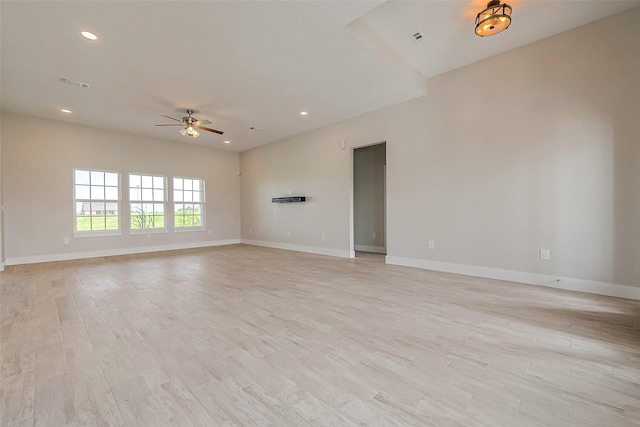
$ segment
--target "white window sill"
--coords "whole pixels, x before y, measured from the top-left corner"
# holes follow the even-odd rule
[[[161,229],[131,229],[129,230],[131,235],[137,235],[156,234],[167,234],[169,231],[165,228]]]
[[[175,227],[174,230],[174,232],[202,232],[207,231],[207,228],[205,227]]]

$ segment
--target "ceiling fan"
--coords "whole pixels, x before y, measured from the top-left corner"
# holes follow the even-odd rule
[[[163,115],[163,117],[174,120],[181,123],[163,124],[158,124],[154,126],[184,126],[184,128],[178,131],[184,136],[198,137],[201,134],[195,129],[211,132],[222,135],[225,132],[203,126],[201,125],[212,123],[208,120],[198,120],[191,115],[196,112],[193,110],[186,109],[187,116],[180,119],[174,118],[169,116]]]

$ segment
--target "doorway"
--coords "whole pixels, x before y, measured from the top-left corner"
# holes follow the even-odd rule
[[[386,242],[386,142],[354,149],[353,156],[353,245],[355,257],[378,259],[383,261],[387,251]]]

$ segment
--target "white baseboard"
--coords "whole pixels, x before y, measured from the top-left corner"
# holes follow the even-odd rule
[[[5,265],[16,265],[49,262],[101,257],[108,256],[127,255],[132,254],[164,251],[208,247],[236,244],[240,244],[240,239],[223,240],[196,242],[150,246],[123,248],[82,252],[77,252],[20,257],[8,258],[5,261]]]
[[[419,259],[391,256],[386,256],[386,263],[396,265],[494,279],[595,294],[636,300],[640,300],[640,287],[635,287],[611,283],[573,278],[466,265]],[[353,258],[355,254],[347,250],[325,248],[265,241],[242,239],[223,240],[125,248],[83,252],[67,253],[7,258],[4,263],[0,263],[0,271],[4,271],[5,266],[36,263],[132,254],[229,245],[241,243],[251,245],[346,258]]]
[[[574,291],[631,299],[640,301],[640,287],[635,287],[611,283],[586,280],[582,279],[547,275],[483,267],[465,265],[418,259],[390,256],[386,256],[386,263],[390,264],[472,276],[508,281]]]
[[[241,243],[249,245],[259,246],[280,249],[302,252],[315,254],[332,256],[344,258],[350,258],[350,251],[346,250],[317,247],[302,245],[289,244],[276,242],[242,239]]]
[[[382,247],[365,245],[357,245],[357,244],[353,246],[355,246],[355,250],[358,251],[368,252],[371,253],[386,254],[386,248]]]
[[[4,271],[5,267],[5,264],[4,263],[0,263],[0,272]]]

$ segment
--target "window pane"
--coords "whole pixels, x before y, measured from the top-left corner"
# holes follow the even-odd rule
[[[91,218],[91,229],[94,230],[104,230],[106,229],[105,224],[105,217],[103,216],[95,216]]]
[[[131,217],[130,229],[140,229],[144,228],[145,221],[144,220],[144,216],[140,214],[132,214]]]
[[[104,187],[102,186],[98,186],[92,185],[91,188],[91,199],[94,200],[104,200]]]
[[[118,203],[116,202],[107,202],[106,205],[106,215],[117,215],[118,213]]]
[[[174,201],[177,202],[181,202],[183,201],[182,192],[183,191],[174,190]]]
[[[199,180],[194,180],[193,183],[193,190],[200,190],[201,188],[201,181]]]
[[[153,187],[159,189],[165,188],[164,187],[164,178],[162,177],[153,177]]]
[[[106,229],[109,230],[117,230],[119,229],[118,225],[118,216],[116,215],[111,215],[106,217]]]
[[[89,179],[90,173],[89,171],[81,170],[76,170],[75,173],[75,183],[78,184],[83,184],[87,185],[91,183]]]
[[[118,174],[116,173],[105,173],[105,185],[110,186],[117,187],[118,185]]]
[[[184,208],[183,204],[177,203],[178,204],[174,204],[174,226],[177,227],[183,227],[184,225],[184,212],[183,208]]]
[[[129,198],[129,200],[133,201],[134,200],[136,201],[140,200],[141,196],[141,191],[138,189],[132,188],[128,191],[130,191]]]
[[[193,193],[190,191],[185,191],[184,194],[184,201],[189,202],[193,201]]]
[[[152,188],[152,177],[147,175],[143,175],[142,178],[142,187],[145,188]]]
[[[188,179],[184,179],[184,189],[187,190],[191,190],[192,188],[192,180]]]
[[[173,181],[173,186],[175,190],[179,190],[183,189],[183,180],[180,178],[174,178]]]
[[[105,199],[110,200],[118,200],[118,188],[116,187],[105,187]]]
[[[157,214],[164,214],[164,204],[154,204],[154,213]]]
[[[141,179],[140,175],[129,175],[129,187],[134,188],[141,186]]]
[[[91,170],[90,176],[92,185],[104,185],[104,172],[92,171]]]
[[[147,216],[140,205],[133,209],[132,208],[131,219],[131,229],[142,229],[147,228],[148,221],[149,221]]]
[[[201,193],[199,192],[194,192],[193,195],[193,201],[196,202],[201,202]]]
[[[87,216],[80,216],[76,217],[76,230],[79,231],[87,231],[91,230],[91,217]]]
[[[160,189],[154,189],[153,192],[153,200],[156,201],[164,201],[164,190]]]
[[[76,193],[75,195],[76,199],[89,199],[90,197],[90,187],[85,185],[76,185]]]
[[[152,201],[153,199],[153,192],[152,190],[147,188],[143,188],[142,191],[142,200],[145,201]]]

